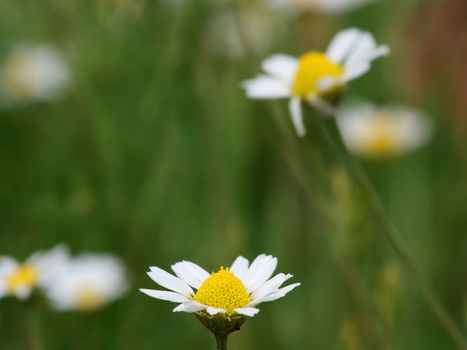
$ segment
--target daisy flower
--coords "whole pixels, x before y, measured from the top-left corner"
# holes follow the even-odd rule
[[[53,280],[60,271],[63,266],[69,258],[68,250],[65,246],[60,245],[48,251],[41,251],[34,254],[22,263],[19,262],[12,257],[0,256],[0,298],[7,296],[15,296],[22,300],[27,299],[35,288],[46,288]]]
[[[147,289],[140,289],[140,291],[154,298],[174,302],[180,304],[172,311],[179,312],[197,313],[201,312],[213,316],[219,314],[227,316],[238,315],[252,317],[260,311],[255,307],[261,303],[275,300],[283,297],[301,283],[296,283],[281,288],[282,284],[293,276],[289,274],[280,273],[271,278],[277,265],[277,258],[262,254],[257,257],[250,266],[247,259],[240,256],[236,259],[230,268],[221,267],[218,271],[211,274],[196,264],[188,261],[181,261],[171,266],[175,276],[157,267],[150,267],[148,274],[156,283],[170,291]]]
[[[70,69],[66,61],[60,52],[56,49],[46,44],[35,44],[21,43],[14,47],[5,60],[0,73],[0,95],[4,104],[10,104],[34,101],[53,101],[61,97],[66,90],[70,87],[72,78]]]
[[[333,103],[339,98],[349,81],[356,79],[366,73],[370,68],[372,61],[389,53],[389,48],[385,45],[377,45],[371,34],[357,29],[349,29],[338,32],[324,53],[313,51],[306,53],[298,58],[283,54],[276,54],[262,62],[262,68],[265,74],[244,82],[243,86],[248,97],[254,99],[267,99],[290,98],[289,109],[294,126],[299,136],[304,137],[306,132],[302,117],[301,100],[304,100],[324,113],[333,115],[334,111]]]
[[[429,120],[424,113],[412,108],[400,106],[380,107],[376,107],[369,103],[355,101],[342,106],[337,113],[337,122],[345,144],[352,153],[369,158],[385,158],[409,152],[419,147],[428,142],[432,133],[432,126]]]
[[[61,311],[73,310],[86,311],[92,311],[120,297],[127,289],[128,284],[125,269],[120,260],[113,256],[101,254],[83,254],[68,261],[60,275],[48,287],[45,292],[54,309]]]
[[[271,7],[278,9],[283,9],[301,12],[306,11],[310,11],[323,14],[336,15],[351,11],[377,0],[267,0]]]

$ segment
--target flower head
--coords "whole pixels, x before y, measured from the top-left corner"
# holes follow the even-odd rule
[[[70,68],[60,52],[56,49],[46,44],[31,44],[24,43],[16,45],[6,58],[3,64],[0,74],[0,91],[3,104],[21,103],[33,101],[53,101],[60,97],[71,86],[71,75]]]
[[[276,54],[262,62],[262,67],[266,74],[261,75],[254,79],[245,81],[243,85],[246,91],[247,96],[253,99],[267,99],[290,98],[289,108],[293,123],[299,136],[305,136],[306,132],[302,119],[301,100],[304,100],[325,113],[330,114],[334,112],[333,102],[338,99],[349,82],[365,74],[370,68],[371,62],[377,58],[388,54],[389,48],[385,45],[377,45],[371,34],[357,29],[348,29],[338,33],[331,42],[325,53],[311,51],[298,58],[282,54]]]
[[[22,263],[20,263],[11,257],[4,256],[0,258],[0,298],[7,296],[15,296],[20,299],[27,299],[35,288],[47,288],[53,279],[57,276],[69,257],[68,251],[66,247],[60,245],[48,251],[41,251],[34,254]]]
[[[354,153],[361,156],[374,159],[379,159],[394,156],[414,150],[428,141],[431,135],[432,129],[431,125],[427,117],[421,112],[412,108],[396,106],[392,107],[376,107],[369,103],[361,102],[353,102],[342,106],[337,113],[337,122],[345,143],[349,150]]]
[[[301,283],[296,283],[281,288],[282,284],[293,276],[289,274],[280,273],[271,278],[277,265],[277,258],[262,254],[257,257],[250,266],[247,259],[240,256],[234,262],[230,268],[221,267],[218,271],[211,274],[196,264],[186,261],[181,261],[171,266],[175,276],[157,267],[151,267],[148,275],[157,283],[170,291],[147,289],[140,289],[144,293],[154,298],[180,303],[173,311],[179,311],[202,314],[208,316],[222,315],[227,317],[244,316],[252,317],[260,311],[255,307],[262,302],[272,301],[281,298]]]
[[[125,269],[119,259],[111,255],[83,254],[70,260],[61,273],[46,289],[46,295],[55,309],[62,311],[70,310],[89,311],[95,310],[108,303],[120,297],[127,290],[127,282]]]
[[[358,8],[364,5],[376,1],[374,0],[268,0],[271,6],[278,9],[284,9],[288,10],[301,12],[302,11],[308,11],[317,12],[317,13],[334,15],[344,13]]]

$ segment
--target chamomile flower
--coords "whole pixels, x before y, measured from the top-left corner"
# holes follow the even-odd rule
[[[324,14],[335,15],[340,14],[354,10],[367,4],[377,0],[268,0],[269,4],[274,8],[288,10],[298,12],[309,11]]]
[[[46,290],[46,296],[51,303],[53,308],[59,311],[77,310],[80,311],[92,311],[120,297],[127,289],[128,281],[127,281],[125,269],[121,261],[112,255],[83,254],[68,261],[62,272]]]
[[[154,298],[180,303],[173,311],[177,312],[200,313],[213,316],[220,314],[228,316],[239,315],[252,317],[260,311],[255,307],[261,303],[275,300],[283,297],[301,283],[296,283],[281,288],[282,284],[293,276],[289,274],[280,273],[271,278],[277,265],[277,258],[262,254],[257,257],[250,266],[247,259],[240,256],[234,262],[230,268],[221,267],[218,271],[211,274],[196,264],[186,261],[181,261],[171,266],[175,276],[157,267],[150,267],[148,274],[155,282],[170,291],[147,289],[139,289],[144,293]]]
[[[302,116],[301,100],[305,101],[326,114],[334,114],[333,102],[338,99],[349,82],[363,75],[370,69],[372,61],[389,53],[389,48],[385,45],[377,45],[371,34],[357,29],[347,29],[338,33],[330,43],[325,53],[311,51],[298,58],[283,54],[276,54],[262,62],[262,68],[266,74],[261,75],[254,79],[245,81],[243,85],[248,97],[254,99],[267,99],[290,98],[289,109],[294,126],[299,136],[304,137],[306,132]]]
[[[1,102],[6,105],[30,102],[35,101],[53,101],[59,98],[67,91],[71,84],[72,78],[70,69],[66,61],[60,52],[56,49],[46,44],[37,44],[21,43],[14,47],[4,61],[0,74],[0,92]]]
[[[4,256],[0,257],[0,298],[7,296],[15,296],[20,299],[27,299],[36,288],[47,288],[50,284],[60,272],[69,257],[68,251],[66,247],[60,245],[48,251],[41,251],[34,254],[22,263],[11,257]]]
[[[412,108],[399,106],[387,107],[376,107],[369,103],[355,101],[342,106],[338,111],[337,116],[337,122],[344,141],[348,149],[354,154],[373,159],[385,158],[402,154],[413,150],[425,144],[430,138],[432,131],[432,127],[430,121],[422,112]]]

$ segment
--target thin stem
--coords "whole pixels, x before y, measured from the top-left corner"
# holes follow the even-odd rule
[[[27,331],[27,336],[30,350],[45,350],[43,345],[41,335],[38,315],[35,309],[31,310],[27,310],[28,314],[27,315],[27,325],[26,323]]]
[[[342,140],[342,137],[337,127],[335,118],[330,118],[323,123],[324,135],[330,144],[339,151],[339,154],[351,175],[357,183],[367,198],[371,209],[382,229],[383,233],[395,251],[412,275],[414,279],[420,288],[425,299],[440,322],[458,349],[463,350],[467,350],[467,344],[459,328],[453,320],[439,298],[431,284],[425,279],[407,247],[401,238],[396,228],[387,215],[379,196],[365,173],[348,152]]]
[[[226,350],[227,348],[227,343],[228,335],[226,334],[215,334],[216,339],[217,347],[218,350]]]

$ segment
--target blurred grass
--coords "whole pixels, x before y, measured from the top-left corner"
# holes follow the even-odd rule
[[[450,349],[454,347],[421,297],[419,291],[385,241],[364,200],[323,137],[314,116],[305,120],[310,131],[307,139],[287,143],[264,102],[248,101],[239,87],[240,81],[258,72],[260,58],[276,51],[298,54],[311,48],[322,49],[337,29],[350,25],[372,30],[381,41],[388,40],[394,51],[391,57],[377,63],[374,70],[352,86],[349,93],[382,103],[397,101],[417,103],[435,117],[437,130],[433,143],[417,152],[386,163],[364,163],[388,210],[418,262],[459,325],[465,320],[463,313],[467,287],[466,148],[456,143],[449,105],[442,92],[434,96],[430,85],[417,101],[406,86],[406,47],[417,44],[406,42],[401,27],[408,26],[418,3],[381,1],[340,19],[304,16],[295,21],[271,12],[281,30],[268,47],[259,51],[259,59],[221,57],[208,48],[221,43],[205,43],[209,18],[228,9],[228,3],[215,4],[207,1],[187,1],[175,9],[168,1],[118,0],[96,1],[10,1],[0,3],[0,52],[3,56],[17,40],[48,41],[65,50],[75,73],[75,86],[70,96],[56,104],[38,104],[0,111],[0,252],[24,258],[32,251],[66,241],[74,250],[111,251],[123,257],[130,268],[133,288],[123,299],[95,314],[57,314],[39,304],[45,349],[98,349],[213,348],[213,339],[191,315],[171,313],[174,305],[144,297],[136,288],[153,286],[144,273],[150,264],[166,268],[179,259],[190,259],[213,271],[240,254],[250,258],[263,251],[279,256],[279,271],[292,272],[303,285],[283,300],[263,306],[261,313],[230,338],[232,349]],[[2,349],[29,349],[25,321],[31,307],[11,298],[0,302],[0,343]],[[289,132],[293,136],[284,103],[278,103]],[[311,196],[304,193],[299,178],[305,179],[312,189]],[[298,168],[292,171],[286,157],[298,160]]]

